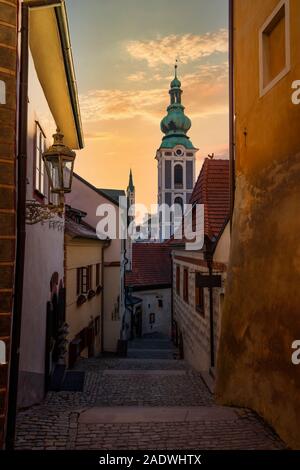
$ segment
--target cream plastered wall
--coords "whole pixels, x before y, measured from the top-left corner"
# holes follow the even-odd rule
[[[91,289],[96,290],[96,263],[102,264],[102,253],[103,247],[100,241],[85,239],[76,239],[70,240],[66,235],[65,268],[66,296],[66,321],[69,326],[69,334],[67,339],[71,341],[83,328],[88,327],[92,320],[99,316],[102,323],[101,300],[102,294],[97,295],[86,301],[82,306],[77,306],[77,268],[92,265],[92,284]],[[99,353],[101,349],[101,331],[95,339],[95,345],[96,349],[95,353]],[[101,272],[100,268],[100,285],[102,285]]]
[[[104,268],[104,303],[106,314],[104,317],[104,335],[103,339],[104,345],[104,351],[111,352],[116,352],[117,346],[117,342],[120,337],[121,331],[121,312],[115,315],[119,308],[119,303],[118,299],[120,292],[120,267],[111,266]]]
[[[44,393],[44,380],[47,302],[51,299],[50,290],[50,281],[53,273],[58,272],[59,280],[63,280],[64,272],[63,265],[64,253],[63,249],[64,241],[64,232],[63,219],[58,217],[51,222],[38,223],[34,225],[26,225],[26,239],[23,296],[22,319],[20,358],[19,392],[18,401],[20,406],[28,406],[41,400]],[[52,142],[52,135],[57,127],[52,116],[35,71],[31,55],[29,53],[28,130],[27,161],[27,200],[33,200],[34,189],[36,126],[36,121],[39,122],[46,136],[46,143],[48,147]],[[48,202],[47,178],[45,178],[46,197],[44,202]],[[57,224],[53,224],[55,220]]]
[[[218,241],[214,254],[213,258],[215,262],[226,263],[224,264],[228,263],[229,259],[230,245],[230,225],[228,222],[219,240]]]

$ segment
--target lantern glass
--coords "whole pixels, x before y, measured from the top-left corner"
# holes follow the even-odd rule
[[[73,167],[74,161],[68,160],[64,160],[63,163],[63,173],[62,171],[63,179],[63,184],[64,192],[69,192],[71,191],[72,177],[73,171]]]
[[[44,158],[45,165],[49,181],[50,187],[52,192],[57,193],[61,191],[60,165],[60,159],[58,155],[52,155]]]

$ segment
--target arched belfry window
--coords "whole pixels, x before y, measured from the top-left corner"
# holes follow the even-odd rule
[[[174,182],[175,188],[182,188],[183,184],[183,169],[182,165],[178,164],[176,164],[174,168]]]
[[[181,208],[181,213],[183,210],[183,201],[182,197],[178,196],[174,199],[174,204],[179,205]]]

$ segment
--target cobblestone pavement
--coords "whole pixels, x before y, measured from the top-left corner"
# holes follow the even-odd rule
[[[19,413],[18,418],[16,449],[185,449],[193,448],[204,449],[281,449],[285,447],[278,437],[262,420],[249,410],[218,407],[214,404],[213,397],[202,380],[201,375],[193,370],[183,361],[172,359],[158,359],[158,350],[168,349],[160,344],[154,350],[154,359],[149,359],[149,339],[144,342],[145,355],[138,359],[102,358],[81,359],[75,368],[86,372],[84,392],[50,392],[42,404]],[[166,419],[166,422],[149,420],[135,422],[135,410],[146,410],[148,406],[154,411],[160,407],[169,408],[174,406],[174,413],[182,408],[200,410],[199,417],[191,420],[181,419]],[[97,407],[106,407],[112,418],[107,422],[97,422],[93,414]],[[126,407],[132,407],[132,415],[128,422],[121,422],[120,418]],[[90,423],[83,418],[88,409],[92,418]],[[142,349],[143,345],[134,343],[132,349]],[[229,410],[229,416],[221,410]]]

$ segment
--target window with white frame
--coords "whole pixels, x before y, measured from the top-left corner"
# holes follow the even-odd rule
[[[35,165],[35,188],[40,194],[44,195],[45,189],[45,169],[44,162],[42,156],[45,149],[45,140],[46,142],[45,136],[39,124],[36,122],[36,142],[35,149],[36,147]]]
[[[259,35],[260,82],[260,97],[266,93],[288,73],[290,69],[290,25],[289,0],[281,0],[275,9],[267,19],[260,30]]]

